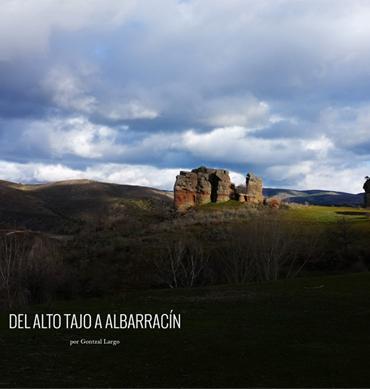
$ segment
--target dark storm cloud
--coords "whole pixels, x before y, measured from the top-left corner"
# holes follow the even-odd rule
[[[217,165],[242,173],[249,169],[263,175],[267,184],[304,187],[318,186],[353,191],[360,190],[362,177],[369,167],[370,111],[369,78],[370,48],[370,6],[367,1],[339,0],[300,2],[290,0],[268,1],[225,0],[179,1],[172,0],[140,1],[38,1],[13,0],[4,2],[0,18],[0,149],[3,162],[1,174],[6,178],[18,177],[23,179],[22,169],[44,172],[30,175],[31,179],[49,179],[90,174],[99,178],[97,167],[111,177],[118,177],[115,172],[128,164],[136,171],[166,171],[159,181],[151,180],[150,184],[163,186],[174,169],[192,167],[199,164]],[[136,180],[119,174],[119,179]],[[352,180],[359,180],[358,186],[351,184]]]

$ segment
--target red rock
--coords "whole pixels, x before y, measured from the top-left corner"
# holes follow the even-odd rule
[[[176,209],[182,211],[195,206],[215,202],[219,203],[228,201],[231,199],[257,204],[263,202],[262,187],[262,180],[251,174],[247,174],[247,180],[246,193],[240,193],[240,189],[235,187],[231,182],[228,170],[218,169],[212,169],[204,167],[200,167],[189,172],[182,171],[176,178],[174,190],[174,200]]]
[[[248,173],[246,177],[246,202],[257,204],[259,204],[263,203],[262,184],[262,179],[258,177],[251,173]]]
[[[196,205],[197,181],[197,175],[194,173],[181,171],[180,174],[176,177],[176,181],[174,191],[174,201],[176,209],[181,210],[185,210]]]
[[[270,198],[266,200],[266,204],[271,208],[280,208],[281,206],[281,199],[272,197],[273,198]]]

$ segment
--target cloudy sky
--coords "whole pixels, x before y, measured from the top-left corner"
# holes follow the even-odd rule
[[[203,165],[228,168],[237,184],[248,170],[262,176],[266,186],[302,189],[329,189],[360,193],[364,176],[370,174],[370,2],[366,0],[28,0],[0,0],[0,179],[27,182],[38,182],[85,177],[104,181],[172,188],[177,171]]]

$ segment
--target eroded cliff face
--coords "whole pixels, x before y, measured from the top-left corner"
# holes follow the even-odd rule
[[[193,206],[205,204],[211,202],[223,202],[229,200],[232,190],[229,174],[226,170],[216,169],[211,169],[204,167],[200,167],[189,172],[181,171],[179,176],[177,176],[174,191],[174,195],[175,207],[179,210],[185,210]]]
[[[246,186],[247,202],[250,202],[258,204],[258,203],[262,203],[264,199],[262,194],[263,186],[262,179],[258,177],[251,173],[248,173],[246,177]]]
[[[239,186],[237,189],[230,179],[229,171],[221,169],[213,169],[204,167],[200,167],[189,172],[181,171],[177,177],[174,189],[174,200],[176,209],[182,211],[195,206],[213,202],[218,203],[227,201],[232,199],[255,204],[263,203],[262,186],[262,180],[252,174],[248,174],[246,178],[246,185],[242,191]]]
[[[198,179],[197,174],[190,172],[180,171],[180,174],[176,177],[176,181],[174,189],[174,198],[175,208],[179,210],[185,210],[193,206],[195,206],[196,202],[197,191]]]

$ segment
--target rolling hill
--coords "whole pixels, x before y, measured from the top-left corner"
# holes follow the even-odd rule
[[[264,188],[263,193],[265,197],[277,197],[285,202],[303,204],[333,206],[350,206],[357,207],[363,205],[363,193],[355,194],[342,192],[319,190],[307,190],[305,191],[288,189],[270,188]]]
[[[87,180],[70,180],[51,183],[26,185],[5,181],[0,181],[0,228],[25,228],[38,231],[45,231],[61,233],[72,233],[83,225],[88,223],[112,220],[117,220],[129,222],[148,222],[153,221],[171,211],[173,198],[172,192],[147,187],[106,183]],[[280,197],[284,202],[317,205],[349,206],[356,207],[361,206],[363,201],[363,195],[340,192],[317,190],[311,190],[303,191],[287,189],[264,188],[264,196],[269,197]]]
[[[126,185],[111,184],[85,180],[72,180],[45,184],[25,185],[0,180],[0,228],[26,228],[34,230],[58,232],[71,232],[83,224],[104,219],[119,218],[129,220],[133,217],[137,218],[158,215],[165,209],[169,209],[172,204],[172,197],[168,192],[146,187]]]

